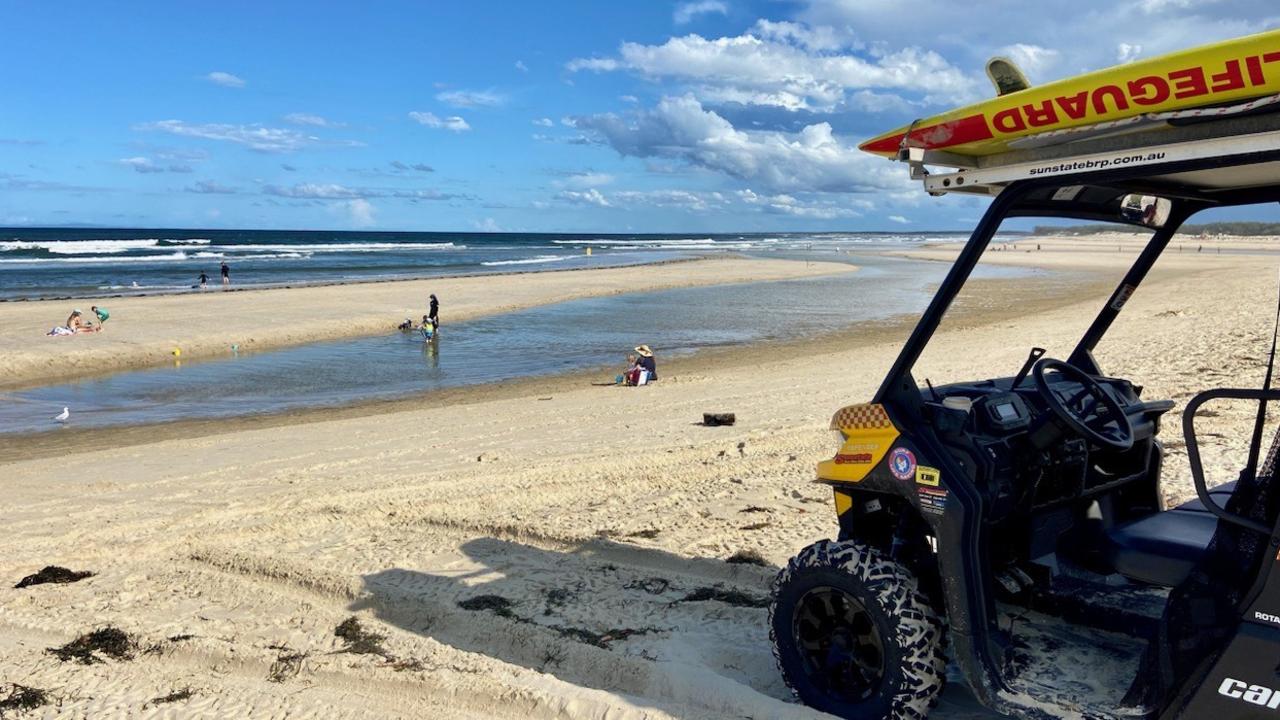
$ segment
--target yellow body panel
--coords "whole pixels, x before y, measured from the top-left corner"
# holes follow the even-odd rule
[[[1015,92],[914,122],[913,126],[899,128],[862,143],[860,149],[893,158],[905,133],[911,131],[909,146],[941,149],[960,155],[987,155],[1009,150],[1008,142],[1024,136],[1124,119],[1144,114],[1227,103],[1280,94],[1280,29],[1222,42],[1092,72]]]
[[[831,427],[841,432],[846,440],[834,458],[819,463],[817,473],[820,480],[853,483],[860,482],[886,455],[899,435],[882,406],[877,404],[862,404],[841,408],[832,419]]]

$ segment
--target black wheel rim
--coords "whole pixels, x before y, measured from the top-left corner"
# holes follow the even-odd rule
[[[811,589],[797,602],[793,626],[794,641],[809,680],[818,689],[832,698],[848,703],[860,702],[876,694],[884,676],[884,649],[879,629],[870,614],[858,599],[837,588],[824,586]]]

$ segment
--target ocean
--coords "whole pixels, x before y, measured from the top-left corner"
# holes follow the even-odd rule
[[[871,250],[931,241],[963,239],[959,233],[834,233],[704,234],[569,234],[120,229],[0,228],[0,300],[63,298],[90,298],[193,291],[202,272],[218,286],[220,263],[227,262],[234,287],[273,286],[642,264],[709,254],[734,252],[755,255],[817,255]]]

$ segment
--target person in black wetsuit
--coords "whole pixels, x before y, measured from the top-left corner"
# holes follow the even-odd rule
[[[433,293],[430,296],[429,310],[428,317],[436,328],[438,328],[440,323],[438,317],[439,303],[437,298]]]
[[[229,267],[225,261],[221,263],[221,281],[223,286],[226,287],[230,285],[230,274]]]
[[[635,348],[635,352],[639,355],[637,365],[648,372],[647,382],[652,382],[658,379],[656,371],[656,363],[653,351],[648,345],[642,345]]]
[[[198,277],[199,285],[199,289],[203,290],[207,287],[208,275],[202,271]]]

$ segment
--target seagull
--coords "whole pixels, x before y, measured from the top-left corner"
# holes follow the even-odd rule
[[[67,422],[69,418],[69,407],[64,407],[61,413],[54,417],[53,419],[58,422],[63,423]]]

